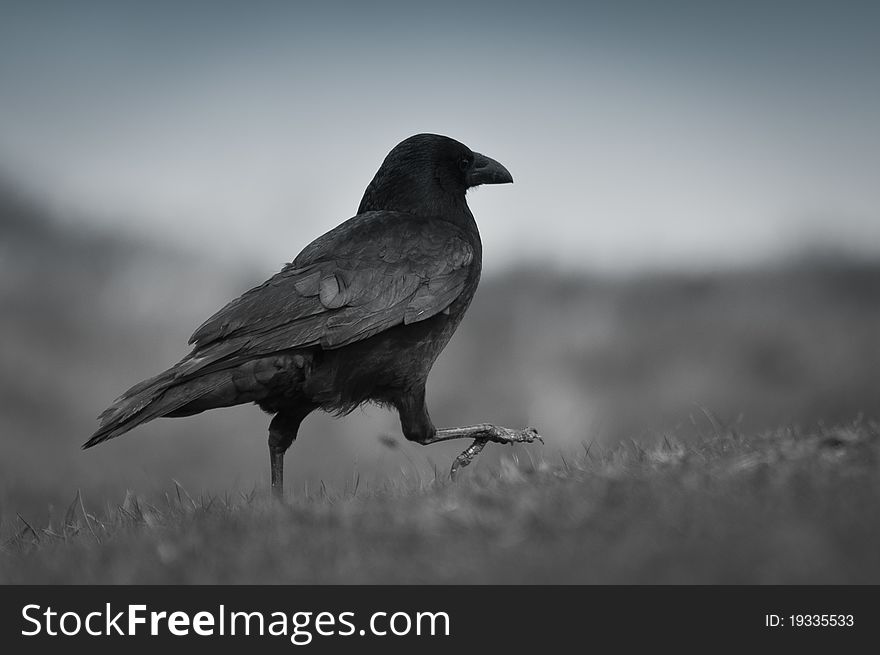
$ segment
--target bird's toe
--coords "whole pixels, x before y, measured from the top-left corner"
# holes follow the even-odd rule
[[[489,440],[499,444],[522,443],[531,443],[538,441],[544,443],[543,439],[538,433],[536,429],[531,427],[523,429],[513,429],[497,426],[493,426],[490,435]]]

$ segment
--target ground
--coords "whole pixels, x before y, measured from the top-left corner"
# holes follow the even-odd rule
[[[42,524],[20,516],[15,533],[6,535],[0,559],[0,583],[872,583],[880,581],[880,425],[858,420],[845,426],[807,430],[788,428],[747,435],[729,429],[684,439],[666,433],[608,448],[586,441],[578,453],[545,458],[539,446],[510,447],[498,466],[468,469],[453,483],[444,470],[430,476],[404,470],[381,487],[365,488],[355,478],[343,489],[318,488],[290,495],[284,505],[271,502],[265,488],[234,497],[193,497],[180,486],[157,498],[126,497],[120,506],[97,510],[77,495],[64,515]]]

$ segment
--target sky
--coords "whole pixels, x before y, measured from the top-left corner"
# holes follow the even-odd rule
[[[880,254],[880,4],[867,2],[538,2],[166,2],[25,2],[0,0],[0,173],[35,193],[63,222],[108,229],[232,262],[276,269],[314,238],[354,214],[364,188],[390,148],[418,131],[446,134],[506,164],[516,183],[473,190],[468,199],[483,234],[485,269],[493,272],[524,265],[619,272],[660,268],[710,268],[749,265],[819,246]]]

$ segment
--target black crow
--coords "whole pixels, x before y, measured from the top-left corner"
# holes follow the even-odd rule
[[[464,196],[471,186],[513,182],[510,174],[503,165],[448,137],[422,133],[404,140],[389,153],[366,190],[356,215],[311,243],[276,275],[228,304],[196,330],[190,340],[194,350],[175,366],[129,389],[100,416],[100,427],[82,447],[87,448],[120,435],[156,417],[186,417],[213,408],[253,402],[274,416],[268,429],[272,488],[280,497],[283,485],[283,458],[305,417],[318,408],[341,416],[367,401],[397,408],[405,438],[424,445],[463,437],[475,440],[453,463],[451,474],[472,461],[488,442],[509,443],[541,440],[534,429],[514,430],[489,424],[443,429],[434,427],[425,405],[425,384],[432,365],[455,331],[472,299],[480,279],[482,247],[478,229]]]

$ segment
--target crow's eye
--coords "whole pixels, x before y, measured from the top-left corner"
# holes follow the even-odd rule
[[[473,160],[470,156],[464,156],[459,161],[459,168],[463,171],[467,170],[470,167]]]

